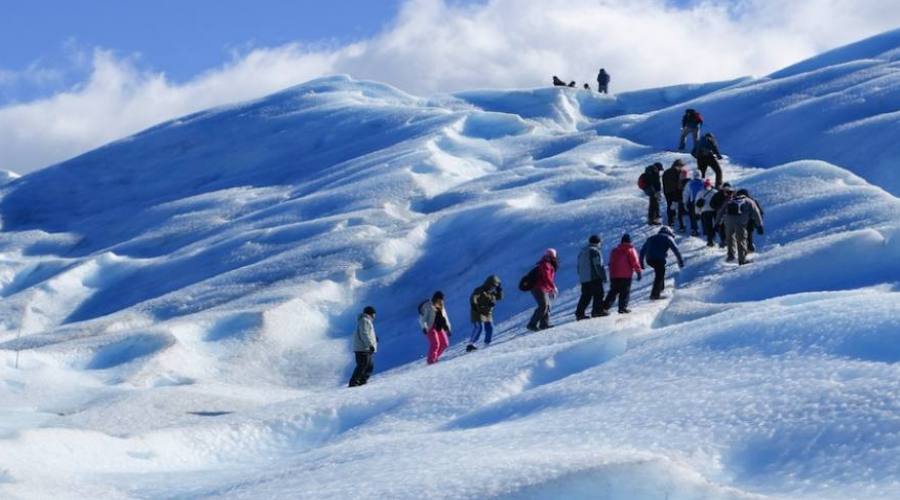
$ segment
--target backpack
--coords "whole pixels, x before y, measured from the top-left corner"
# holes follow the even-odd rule
[[[638,187],[643,191],[645,191],[648,187],[648,182],[647,180],[646,173],[642,173],[638,178],[637,183]]]
[[[417,311],[418,313],[420,318],[424,317],[425,316],[425,312],[424,307],[432,302],[431,301],[427,299],[418,304]]]
[[[746,213],[747,207],[747,201],[743,198],[737,198],[730,200],[726,206],[726,211],[727,215],[738,216]]]
[[[524,292],[529,291],[533,289],[537,281],[538,277],[538,266],[535,266],[525,275],[520,279],[518,286],[519,290]]]

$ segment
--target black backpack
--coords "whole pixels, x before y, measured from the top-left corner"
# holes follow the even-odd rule
[[[518,286],[519,290],[524,292],[529,291],[533,289],[537,281],[538,277],[538,268],[539,267],[535,266],[525,275],[520,279]]]
[[[747,207],[747,203],[746,199],[742,198],[736,198],[731,200],[730,200],[726,206],[726,211],[727,215],[738,216],[746,213]]]

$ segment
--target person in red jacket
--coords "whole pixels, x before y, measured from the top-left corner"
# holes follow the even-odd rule
[[[609,272],[611,281],[610,289],[604,302],[604,309],[608,315],[608,311],[618,295],[618,314],[626,314],[630,312],[628,308],[633,273],[636,273],[639,282],[642,278],[642,271],[638,254],[632,244],[630,235],[626,233],[622,236],[621,243],[611,251],[609,262]]]
[[[536,301],[537,306],[527,326],[528,330],[535,331],[552,328],[550,321],[551,299],[555,299],[558,293],[558,290],[555,284],[555,277],[558,266],[558,259],[556,249],[549,248],[536,266],[537,270],[537,277],[531,292]]]

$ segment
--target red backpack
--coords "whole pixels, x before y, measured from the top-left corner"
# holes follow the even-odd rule
[[[648,188],[648,184],[646,176],[646,173],[642,173],[639,177],[637,181],[637,184],[639,188],[643,191],[647,189]]]

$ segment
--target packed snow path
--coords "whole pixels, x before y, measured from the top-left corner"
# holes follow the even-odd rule
[[[800,124],[814,124],[831,101],[816,96],[877,71],[877,85],[852,85],[852,92],[882,96],[898,89],[896,31],[849,50],[866,63],[826,55],[769,78],[645,91],[610,98],[573,89],[471,92],[422,100],[383,85],[340,77],[318,80],[251,103],[188,116],[5,185],[0,200],[2,347],[0,490],[5,497],[466,498],[894,498],[900,495],[900,373],[899,206],[886,162],[873,162],[867,152],[900,129],[886,114],[865,137],[834,132],[821,150],[820,134],[792,134],[794,150],[761,136],[739,136],[721,115],[741,116],[748,131],[772,116],[745,117],[749,97]],[[646,164],[691,157],[662,151],[677,140],[678,113],[688,106],[701,108],[727,155],[726,178],[750,190],[766,209],[766,233],[750,266],[734,267],[698,239],[679,237],[688,265],[668,282],[671,301],[647,302],[652,270],[633,288],[633,314],[574,323],[575,255],[591,233],[603,235],[605,256],[626,230],[639,246],[651,232],[643,224],[647,203],[634,184]],[[533,300],[514,289],[516,280],[551,245],[561,252],[560,297],[554,308],[555,329],[533,334],[523,328]],[[498,305],[496,342],[489,348],[465,355],[468,293],[492,272],[503,277],[507,298]],[[415,323],[415,305],[439,288],[448,294],[454,345],[437,366],[424,366],[425,342]],[[350,369],[349,336],[357,312],[369,302],[378,308],[376,374],[364,388],[344,389]],[[840,166],[810,159],[774,167],[798,154],[840,162]]]

